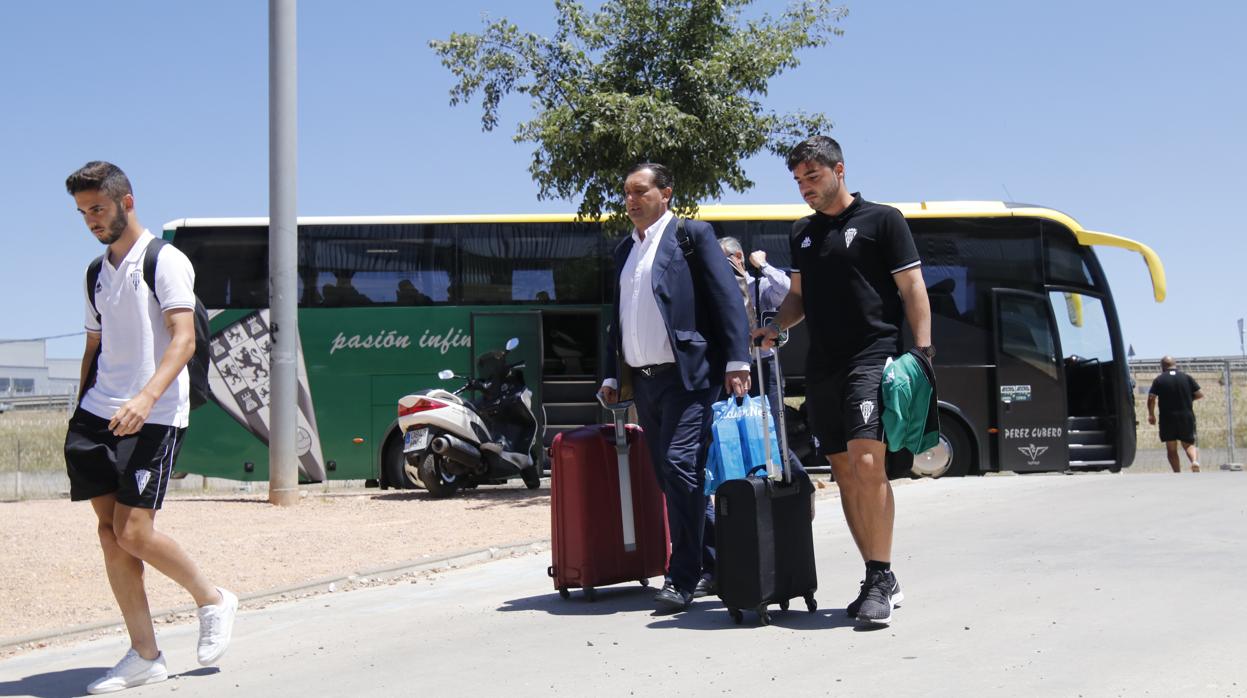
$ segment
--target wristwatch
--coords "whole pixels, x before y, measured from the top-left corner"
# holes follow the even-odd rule
[[[936,348],[932,345],[928,345],[926,346],[915,346],[915,349],[923,355],[929,360],[933,360],[936,355]]]
[[[765,327],[774,331],[777,335],[781,335],[784,331],[781,327],[774,319],[766,323]]]

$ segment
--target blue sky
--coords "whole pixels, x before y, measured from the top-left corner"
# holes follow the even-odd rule
[[[1247,91],[1244,87],[1246,3],[1195,1],[1156,9],[1134,2],[910,2],[850,2],[843,37],[801,56],[803,64],[774,81],[766,103],[773,109],[823,111],[835,121],[834,135],[845,147],[849,184],[873,200],[1009,199],[1047,205],[1069,213],[1087,227],[1139,239],[1159,252],[1168,272],[1169,298],[1156,305],[1141,257],[1122,251],[1102,251],[1127,340],[1140,356],[1238,354],[1237,318],[1247,315],[1242,284],[1243,218],[1230,204],[1247,190]],[[28,338],[80,331],[82,269],[101,249],[82,224],[62,186],[66,174],[90,159],[110,159],[126,170],[135,185],[139,218],[153,230],[178,217],[267,215],[267,4],[258,0],[89,2],[62,0],[54,3],[6,3],[0,30],[0,241],[8,251],[0,281],[4,338]],[[522,96],[507,101],[500,130],[482,133],[477,106],[448,107],[450,77],[427,46],[427,40],[481,28],[481,13],[511,18],[523,28],[545,32],[553,26],[552,2],[483,0],[454,3],[305,0],[299,4],[299,212],[303,215],[572,211],[574,202],[539,201],[526,169],[532,145],[512,143],[513,123],[528,113]],[[724,198],[725,203],[800,202],[782,161],[764,155],[747,163],[756,188]],[[81,337],[50,344],[53,356],[80,356]],[[778,12],[784,3],[767,1],[755,7]]]

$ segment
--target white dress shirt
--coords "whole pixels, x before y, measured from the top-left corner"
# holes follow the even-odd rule
[[[634,244],[620,275],[620,324],[623,358],[630,366],[637,367],[675,362],[675,358],[664,320],[653,292],[652,270],[655,257],[665,229],[675,215],[668,210],[655,223],[645,230],[643,240],[635,230],[632,235]]]
[[[622,358],[629,366],[636,367],[675,362],[675,357],[667,332],[666,324],[653,293],[652,269],[655,256],[664,231],[675,215],[669,210],[644,232],[643,240],[635,229],[632,235],[634,243],[620,275],[620,330],[623,354]],[[727,371],[749,370],[748,362],[728,362]],[[618,390],[618,381],[613,378],[605,378],[601,386]]]

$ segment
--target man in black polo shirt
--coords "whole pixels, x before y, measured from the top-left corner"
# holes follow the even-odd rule
[[[1179,440],[1185,450],[1193,472],[1200,472],[1198,449],[1196,445],[1196,423],[1192,402],[1203,397],[1200,385],[1189,375],[1177,369],[1176,360],[1171,356],[1164,356],[1161,362],[1162,373],[1154,380],[1150,389],[1147,403],[1149,424],[1157,424],[1156,407],[1159,400],[1159,438],[1166,445],[1167,457],[1174,473],[1180,472],[1180,460],[1177,448]]]
[[[904,316],[912,329],[916,347],[930,359],[935,355],[930,338],[930,310],[918,255],[907,223],[898,209],[869,202],[845,189],[843,157],[838,143],[827,136],[814,136],[795,147],[786,159],[803,197],[816,213],[795,222],[790,240],[794,271],[789,292],[772,324],[757,331],[768,347],[780,331],[807,319],[809,323],[810,346],[807,361],[807,407],[816,444],[831,464],[850,531],[867,567],[858,598],[847,606],[847,613],[864,622],[886,625],[904,596],[890,566],[895,504],[886,472],[882,422],[881,379],[885,360],[900,353],[900,325]]]

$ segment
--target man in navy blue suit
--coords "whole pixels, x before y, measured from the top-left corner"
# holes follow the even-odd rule
[[[631,169],[624,184],[626,210],[636,229],[615,248],[614,261],[619,274],[604,382],[600,391],[605,402],[616,402],[620,394],[634,397],[639,422],[647,438],[656,475],[666,497],[672,548],[666,583],[654,598],[662,610],[674,612],[687,609],[695,595],[706,595],[714,581],[702,571],[712,572],[713,550],[702,550],[707,503],[703,489],[713,404],[722,389],[741,397],[749,390],[748,327],[738,288],[709,224],[677,218],[669,209],[674,181],[669,169],[657,163],[642,163]]]

